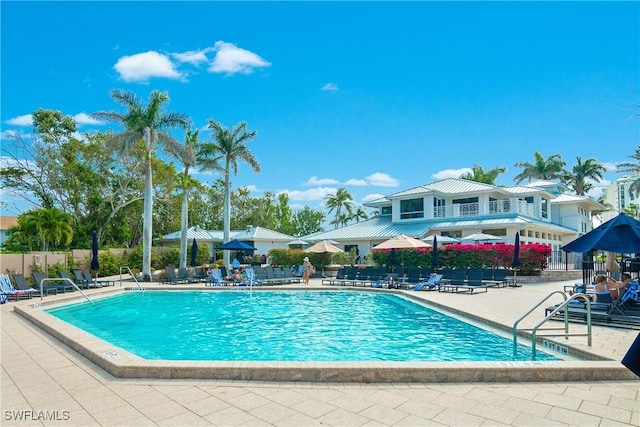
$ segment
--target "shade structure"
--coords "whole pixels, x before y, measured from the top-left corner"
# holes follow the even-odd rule
[[[197,261],[198,247],[196,239],[194,238],[192,243],[190,264],[193,268],[197,265]]]
[[[251,251],[255,251],[256,248],[244,242],[235,239],[214,248],[220,250],[230,250]]]
[[[600,250],[618,253],[635,253],[640,252],[640,221],[624,214],[620,214],[571,242],[561,247],[562,251],[584,253],[596,250]]]
[[[287,245],[305,245],[309,244],[309,243],[301,239],[295,239],[293,240],[288,242]]]
[[[373,250],[396,249],[412,249],[427,248],[432,246],[427,243],[417,239],[407,236],[403,234],[400,234],[377,245],[373,247]]]
[[[423,241],[433,245],[433,241],[437,236],[437,244],[459,243],[459,240],[448,236],[439,236],[433,235],[420,239]]]
[[[475,233],[461,238],[460,240],[464,242],[473,241],[471,242],[483,243],[503,241],[503,238],[496,236],[488,234],[482,233]]]
[[[317,242],[308,248],[304,250],[305,252],[318,253],[333,253],[344,252],[340,249],[327,241],[324,240]]]
[[[434,235],[433,238],[432,245],[433,243],[432,254],[432,267],[434,273],[436,271],[435,270],[438,265],[438,249],[437,244],[438,246],[438,241],[437,236]]]
[[[99,246],[98,241],[97,232],[93,230],[92,237],[92,247],[91,245],[92,257],[90,267],[91,269],[95,271],[99,270],[98,249]]]

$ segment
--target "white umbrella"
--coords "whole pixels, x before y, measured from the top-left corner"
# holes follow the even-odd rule
[[[407,236],[403,234],[400,234],[377,245],[373,247],[373,250],[390,249],[409,249],[424,248],[431,247],[431,245],[427,243],[417,239]]]
[[[323,240],[316,243],[310,247],[304,250],[305,252],[320,253],[334,253],[343,252],[343,250],[335,246],[327,241]]]
[[[437,238],[437,242],[438,244],[457,243],[460,241],[459,240],[448,236],[442,236],[438,235]],[[433,235],[420,239],[432,245],[433,245],[434,235]]]
[[[488,234],[482,233],[475,233],[470,235],[469,235],[460,239],[462,241],[487,242],[490,242],[503,241],[503,238],[496,236]]]

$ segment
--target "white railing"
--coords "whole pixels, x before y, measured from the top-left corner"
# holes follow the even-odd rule
[[[446,206],[436,207],[433,208],[433,218],[441,218],[467,216],[474,216],[491,214],[514,213],[520,213],[535,217],[533,204],[522,201],[512,204],[509,199],[502,200],[490,201],[484,204],[478,202],[468,203],[458,203]]]

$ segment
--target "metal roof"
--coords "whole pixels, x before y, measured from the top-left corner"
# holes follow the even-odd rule
[[[476,192],[482,192],[499,190],[501,188],[496,186],[458,178],[448,178],[423,186],[430,190],[446,194],[454,194]]]
[[[605,207],[600,204],[594,200],[589,197],[570,194],[565,193],[560,195],[550,201],[554,204],[567,203],[586,203],[597,209]]]
[[[315,241],[329,239],[342,243],[350,241],[373,240],[387,239],[400,234],[418,238],[423,237],[429,230],[442,230],[456,228],[474,228],[502,226],[520,226],[533,225],[550,229],[569,234],[575,234],[576,230],[554,224],[519,216],[515,216],[499,218],[490,218],[470,220],[466,219],[457,221],[443,221],[431,220],[398,224],[391,222],[391,215],[374,217],[362,222],[353,224],[337,229],[316,233],[301,237],[306,241]]]
[[[295,239],[296,237],[275,231],[262,227],[253,227],[246,230],[233,235],[233,238],[239,240],[267,241],[281,241],[288,242]]]
[[[251,240],[252,241],[283,241],[287,242],[295,239],[295,237],[262,227],[254,227],[247,230],[230,230],[230,239],[235,239],[243,241]],[[198,241],[222,242],[224,239],[224,232],[219,230],[208,230],[200,229],[197,225],[187,229],[187,239],[191,241],[194,237]],[[161,242],[179,241],[181,237],[181,231],[180,230],[164,235],[162,238],[154,240]]]

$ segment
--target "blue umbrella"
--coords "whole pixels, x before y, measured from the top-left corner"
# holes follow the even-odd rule
[[[571,242],[561,247],[561,249],[567,252],[572,252],[585,253],[597,249],[610,252],[621,253],[633,253],[640,252],[640,221],[624,214],[618,214],[617,216]]]
[[[516,232],[515,239],[514,252],[514,256],[512,262],[512,267],[514,267],[514,286],[517,286],[517,267],[521,265],[521,261],[519,256],[520,252],[520,243],[519,232]]]
[[[243,242],[236,239],[233,240],[216,247],[216,249],[221,250],[231,250],[250,251],[254,251],[257,249],[256,248],[244,242]]]
[[[194,267],[197,265],[197,256],[198,248],[197,243],[195,238],[194,238],[192,243],[191,254],[191,260],[190,264],[193,268]]]
[[[434,235],[433,237],[432,258],[432,267],[434,273],[438,264],[438,253],[437,240],[437,236]]]
[[[96,231],[93,231],[92,236],[92,244],[91,248],[92,252],[92,258],[90,266],[91,269],[95,271],[99,270],[98,249],[98,239]]]

